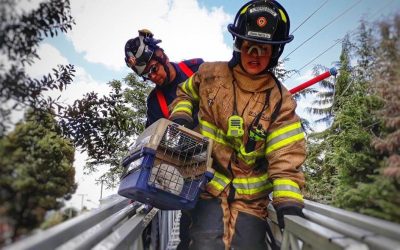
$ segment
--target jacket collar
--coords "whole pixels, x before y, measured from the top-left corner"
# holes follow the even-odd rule
[[[233,76],[237,83],[237,86],[242,89],[249,92],[261,92],[274,87],[275,82],[274,81],[270,73],[255,75],[251,75],[244,71],[240,65],[236,65],[233,69]]]

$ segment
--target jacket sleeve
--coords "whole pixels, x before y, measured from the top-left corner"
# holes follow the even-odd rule
[[[284,88],[282,88],[282,105],[279,113],[274,122],[270,125],[267,138],[266,150],[266,154],[269,164],[268,171],[273,183],[273,204],[276,208],[289,205],[293,205],[303,207],[304,202],[301,190],[304,186],[305,180],[301,168],[306,156],[306,148],[304,131],[303,131],[299,116],[295,113],[296,103],[291,94]],[[271,96],[280,97],[280,93]]]
[[[171,114],[169,119],[172,120],[183,119],[189,122],[194,122],[192,117],[193,113],[193,106],[198,105],[199,99],[199,86],[198,73],[195,73],[185,81],[179,84],[177,91],[177,96],[174,100],[169,106],[169,109]]]

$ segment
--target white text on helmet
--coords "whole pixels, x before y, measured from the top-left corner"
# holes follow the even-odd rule
[[[270,39],[271,38],[271,34],[267,33],[258,32],[252,31],[248,31],[247,34],[249,36],[258,37]]]
[[[249,10],[250,13],[257,12],[267,12],[274,16],[275,18],[277,15],[277,13],[273,10],[267,7],[263,6],[256,6],[258,7],[254,7],[250,9]]]

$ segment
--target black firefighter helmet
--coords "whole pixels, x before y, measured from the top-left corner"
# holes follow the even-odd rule
[[[234,39],[234,56],[230,63],[232,67],[240,61],[240,48],[244,40],[247,40],[263,44],[271,44],[273,48],[273,51],[271,59],[267,69],[270,69],[276,66],[279,58],[283,52],[285,44],[290,42],[294,39],[293,35],[289,35],[290,23],[289,17],[285,9],[277,1],[271,0],[253,0],[242,6],[237,13],[233,24],[228,24],[228,30],[232,35]]]

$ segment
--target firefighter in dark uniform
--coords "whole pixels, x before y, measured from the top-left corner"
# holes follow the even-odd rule
[[[197,58],[183,61],[178,63],[170,62],[168,57],[162,48],[157,45],[162,41],[153,38],[153,34],[148,29],[139,30],[139,36],[127,41],[125,47],[125,62],[136,74],[156,84],[155,88],[152,90],[147,99],[147,115],[146,128],[161,118],[169,118],[168,104],[169,106],[176,97],[177,85],[183,82],[195,72],[197,71],[200,65],[204,62],[201,58]],[[185,211],[182,211],[180,222],[180,243],[177,249],[187,249],[189,244],[189,237],[188,235],[190,222],[190,218]],[[190,123],[193,127],[197,125],[197,109],[193,113],[194,123]]]
[[[139,36],[135,38],[128,40],[125,46],[125,60],[128,66],[133,69],[134,72],[145,79],[157,84],[151,92],[147,99],[147,117],[146,128],[161,118],[169,118],[168,107],[176,97],[176,92],[178,84],[185,81],[189,77],[198,70],[199,66],[204,62],[201,58],[197,58],[183,61],[178,63],[170,62],[168,56],[165,54],[163,49],[157,45],[162,40],[157,40],[153,38],[153,34],[149,30],[143,29],[139,31]],[[196,116],[193,117],[197,120]]]

